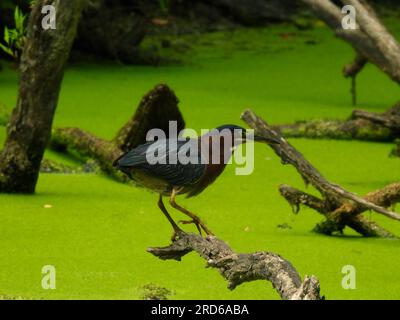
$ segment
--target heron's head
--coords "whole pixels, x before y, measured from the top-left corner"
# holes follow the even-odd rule
[[[228,125],[223,125],[216,128],[216,130],[220,133],[226,132],[230,132],[236,143],[245,143],[248,141],[253,141],[262,142],[270,144],[278,144],[280,143],[278,138],[266,138],[262,136],[258,135],[256,135],[248,130],[240,126],[232,124],[226,124]]]

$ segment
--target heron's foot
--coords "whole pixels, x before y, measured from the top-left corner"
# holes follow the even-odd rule
[[[179,222],[183,224],[195,224],[196,227],[200,235],[202,236],[201,228],[199,222],[198,222],[194,220],[180,220]]]
[[[183,224],[195,224],[197,229],[198,230],[200,235],[202,236],[202,230],[204,231],[206,235],[210,235],[213,236],[213,233],[209,230],[205,224],[201,222],[194,219],[192,220],[188,220],[190,221],[184,220],[180,220],[179,222]]]
[[[178,240],[180,236],[181,235],[185,233],[182,229],[177,226],[176,227],[175,225],[174,230],[171,236],[171,241],[174,242]]]
[[[203,229],[206,234],[207,235],[212,236],[214,235],[208,228],[205,224],[201,222],[200,225],[202,229]]]
[[[178,240],[179,236],[177,232],[175,231],[174,231],[171,236],[171,241],[174,242]]]

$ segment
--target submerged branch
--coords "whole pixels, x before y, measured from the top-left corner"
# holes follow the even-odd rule
[[[272,138],[281,140],[279,144],[269,145],[281,159],[284,164],[288,163],[294,166],[302,177],[305,182],[313,185],[324,197],[330,201],[340,203],[344,203],[344,200],[351,200],[366,208],[368,208],[388,217],[400,221],[400,214],[387,210],[384,208],[359,197],[353,193],[349,192],[338,185],[331,183],[325,179],[315,167],[303,157],[303,155],[283,138],[280,134],[276,132],[261,119],[250,110],[246,110],[242,115],[242,119],[260,135],[266,138]]]
[[[321,139],[355,140],[389,142],[394,140],[396,136],[391,130],[387,128],[364,119],[352,119],[348,120],[319,120],[301,121],[291,124],[276,125],[271,127],[275,130],[280,132],[285,137],[300,137]]]
[[[378,227],[362,218],[357,217],[359,214],[369,209],[393,219],[400,220],[400,215],[387,209],[385,209],[395,202],[399,201],[399,184],[393,184],[375,192],[368,194],[364,199],[344,189],[338,185],[331,183],[325,179],[313,165],[305,159],[303,155],[283,138],[282,135],[275,131],[269,125],[250,110],[246,110],[241,117],[247,124],[255,130],[257,134],[267,138],[273,138],[281,140],[279,144],[269,145],[281,159],[283,164],[290,164],[294,166],[305,182],[306,184],[310,184],[318,190],[322,196],[323,200],[311,195],[287,186],[280,186],[281,195],[285,197],[291,205],[298,210],[299,204],[304,204],[312,208],[325,215],[327,220],[321,228],[322,232],[330,234],[331,230],[340,231],[347,225],[360,232],[365,235],[369,233],[371,235],[388,235],[389,233],[383,230],[376,231]],[[366,231],[369,225],[370,231]]]
[[[280,194],[284,197],[294,210],[296,214],[300,211],[300,205],[304,205],[308,207],[313,209],[322,214],[327,214],[330,210],[328,202],[320,199],[312,195],[292,187],[287,185],[280,185],[279,190]]]
[[[395,238],[396,236],[391,233],[372,221],[362,216],[361,213],[365,211],[362,207],[353,203],[347,203],[339,207],[333,207],[329,201],[323,200],[295,188],[282,184],[279,188],[280,193],[288,202],[294,208],[296,213],[300,210],[300,205],[304,205],[320,213],[325,216],[326,220],[316,226],[313,231],[329,235],[336,232],[342,232],[346,225],[362,235],[366,237],[374,237]],[[381,189],[372,192],[366,195],[364,199],[376,204],[387,208],[400,201],[400,183],[394,183]]]

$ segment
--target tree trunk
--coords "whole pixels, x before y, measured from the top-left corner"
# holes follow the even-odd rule
[[[52,124],[65,67],[76,31],[80,15],[84,5],[84,0],[74,0],[53,2],[53,0],[37,0],[31,13],[29,21],[27,38],[20,64],[20,83],[17,104],[12,114],[7,130],[7,136],[4,148],[0,158],[0,191],[14,193],[33,193],[37,182],[40,165],[47,143],[50,137]],[[44,16],[41,12],[42,7],[46,5],[55,5],[57,14],[57,30],[43,30],[42,25],[42,20]]]
[[[354,110],[349,120],[342,121],[338,120],[321,120],[301,121],[291,124],[276,125],[272,128],[278,131],[285,137],[296,137],[321,138],[351,140],[352,139],[372,141],[389,142],[395,141],[400,135],[400,103],[398,103],[383,113],[374,113],[362,110]]]

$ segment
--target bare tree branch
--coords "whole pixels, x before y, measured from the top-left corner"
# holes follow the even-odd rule
[[[344,16],[341,12],[340,8],[334,4],[329,0],[301,0],[311,8],[315,15],[325,22],[335,33],[339,37],[352,45],[356,52],[362,55],[377,66],[393,80],[400,84],[400,45],[396,40],[387,30],[379,20],[371,7],[364,4],[357,0],[353,0],[345,1],[346,4],[352,5],[356,8],[358,28],[354,30],[350,29],[346,30],[342,28],[341,21]]]
[[[320,199],[312,195],[292,187],[287,185],[280,185],[279,190],[280,194],[284,197],[293,208],[296,215],[300,210],[300,205],[304,205],[315,210],[320,213],[324,215],[328,213],[331,210],[329,202]]]
[[[307,275],[303,281],[291,263],[276,254],[267,252],[258,252],[251,254],[235,253],[224,241],[212,236],[208,236],[204,238],[199,235],[184,233],[179,233],[179,239],[175,241],[168,247],[154,248],[148,248],[148,252],[164,260],[173,259],[180,261],[183,256],[193,251],[197,252],[200,256],[206,260],[208,266],[218,269],[223,277],[228,281],[228,288],[232,290],[242,283],[257,280],[265,280],[270,281],[281,297],[282,299],[299,300],[321,300],[319,280],[315,276],[308,277]]]
[[[383,215],[396,220],[400,220],[400,216],[398,213],[390,211],[380,206],[370,202],[352,193],[347,191],[338,185],[331,183],[325,179],[315,167],[303,157],[301,153],[291,145],[278,133],[273,130],[269,125],[250,110],[246,110],[241,117],[247,124],[255,130],[257,134],[267,138],[273,138],[281,140],[279,144],[269,145],[281,159],[283,164],[290,164],[294,166],[302,177],[306,184],[310,183],[319,191],[324,198],[334,204],[343,204],[350,200],[361,206],[372,210]]]
[[[393,72],[392,77],[399,79],[400,75],[400,45],[397,41],[388,31],[385,26],[381,23],[371,7],[370,6],[366,7],[365,3],[363,4],[358,0],[347,0],[345,2],[355,7],[357,14],[357,20],[361,29],[371,40],[385,59],[387,62],[387,66],[390,67]]]

